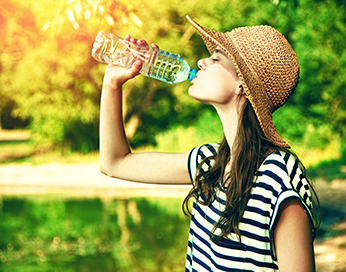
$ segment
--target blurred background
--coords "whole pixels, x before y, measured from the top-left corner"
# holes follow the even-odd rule
[[[182,55],[193,68],[199,59],[209,55],[198,34],[184,17],[188,15],[202,25],[223,32],[240,26],[266,24],[277,28],[290,42],[298,57],[301,69],[301,78],[297,89],[286,105],[274,114],[274,122],[281,135],[288,141],[307,167],[316,184],[316,189],[320,194],[323,222],[315,244],[318,271],[346,271],[341,260],[345,260],[346,233],[345,208],[346,152],[345,148],[346,118],[346,3],[342,0],[317,1],[309,0],[126,0],[56,0],[52,1],[28,0],[0,0],[0,234],[0,271],[183,271],[189,220],[182,214],[180,205],[189,188],[179,187],[175,193],[161,187],[130,186],[101,176],[97,170],[98,151],[99,100],[105,65],[97,62],[91,57],[92,44],[99,31],[106,30],[123,37],[127,34],[158,44],[161,49]],[[171,85],[140,76],[125,85],[125,125],[131,147],[138,151],[186,151],[205,142],[219,142],[222,138],[222,126],[212,107],[195,102],[187,96],[188,82]]]

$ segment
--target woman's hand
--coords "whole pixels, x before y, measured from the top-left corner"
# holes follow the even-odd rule
[[[105,82],[109,83],[110,84],[119,88],[127,81],[133,78],[138,75],[141,69],[143,64],[142,60],[139,59],[134,62],[130,68],[123,67],[118,65],[110,64],[107,66],[105,74]],[[145,40],[132,38],[131,37],[130,35],[126,35],[125,40],[137,45],[142,46],[148,46],[148,44]],[[153,48],[158,49],[160,48],[155,44],[151,44],[152,49]]]

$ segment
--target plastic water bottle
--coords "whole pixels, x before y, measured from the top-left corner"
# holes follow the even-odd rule
[[[103,63],[111,63],[126,67],[131,67],[134,62],[139,59],[143,61],[143,65],[140,73],[146,76],[150,77],[172,84],[178,83],[187,80],[191,80],[196,77],[197,71],[189,66],[187,62],[179,55],[168,52],[147,46],[140,46],[127,41],[111,33],[102,30],[97,36],[93,45],[92,54],[93,58]]]

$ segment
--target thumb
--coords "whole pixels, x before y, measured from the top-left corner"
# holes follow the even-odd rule
[[[134,62],[130,70],[129,71],[131,77],[134,77],[139,74],[140,71],[143,65],[142,61],[138,60]]]

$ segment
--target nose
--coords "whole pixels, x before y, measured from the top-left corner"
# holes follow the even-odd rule
[[[198,67],[202,70],[205,70],[207,68],[208,64],[207,60],[209,59],[207,58],[206,58],[199,60],[197,63]]]

